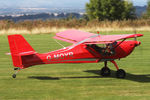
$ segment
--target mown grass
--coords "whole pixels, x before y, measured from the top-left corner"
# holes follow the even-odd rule
[[[133,53],[125,59],[121,59],[121,61],[116,61],[122,69],[126,70],[127,74],[126,79],[117,79],[115,76],[115,67],[110,63],[107,65],[112,69],[112,73],[111,77],[102,77],[98,75],[99,71],[103,66],[103,63],[91,64],[61,64],[41,65],[35,66],[21,71],[18,75],[16,79],[14,79],[10,76],[14,73],[11,60],[11,56],[4,55],[6,54],[4,53],[9,52],[9,49],[6,35],[1,35],[0,38],[0,100],[149,100],[150,96],[150,51],[149,53],[150,47],[150,32],[141,32],[145,36],[137,39],[142,42],[141,46],[137,47]],[[37,34],[35,35],[23,35],[36,51],[41,53],[50,51],[55,50],[61,48],[52,38],[55,34]],[[102,33],[105,34],[133,33],[131,32],[111,32],[109,33]],[[60,42],[66,46],[70,44],[64,42]]]

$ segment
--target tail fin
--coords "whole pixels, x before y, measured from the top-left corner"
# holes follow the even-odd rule
[[[20,67],[21,69],[24,68],[23,59],[22,61],[22,56],[32,55],[36,53],[35,51],[30,45],[24,38],[23,36],[19,35],[8,35],[8,38],[10,49],[13,62],[13,65],[16,67]]]

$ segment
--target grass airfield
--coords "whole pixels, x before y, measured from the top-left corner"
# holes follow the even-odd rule
[[[23,70],[19,72],[16,79],[14,79],[10,76],[14,73],[11,57],[4,54],[9,52],[9,48],[7,39],[7,35],[1,35],[0,38],[0,100],[149,100],[150,96],[150,43],[150,32],[139,32],[145,35],[137,39],[142,42],[141,46],[137,47],[131,55],[124,59],[116,60],[120,68],[125,70],[127,73],[126,79],[117,79],[115,76],[115,72],[116,70],[113,64],[108,63],[109,69],[110,67],[112,73],[110,77],[103,77],[99,75],[99,71],[104,65],[103,63],[75,64],[59,64],[39,65],[28,68]],[[53,39],[54,34],[37,34],[35,35],[23,35],[25,38],[37,52],[42,53],[47,52],[61,48],[61,46],[56,43]],[[110,32],[110,34],[129,33],[133,33],[131,32]],[[65,42],[60,42],[66,46],[71,45]]]

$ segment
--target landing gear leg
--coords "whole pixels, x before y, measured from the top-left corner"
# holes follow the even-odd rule
[[[109,68],[107,66],[107,61],[104,62],[104,67],[101,69],[100,74],[103,76],[110,76],[111,73]]]
[[[11,76],[14,78],[16,78],[17,73],[22,69],[19,68],[15,68],[13,69],[18,71],[14,72],[16,73]]]
[[[125,78],[126,74],[126,73],[123,69],[119,69],[119,68],[116,62],[115,61],[111,61],[115,66],[117,70],[116,75],[117,78]]]

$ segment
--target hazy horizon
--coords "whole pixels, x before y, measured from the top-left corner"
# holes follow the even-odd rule
[[[5,7],[5,8],[9,7],[11,8],[15,7],[13,8],[20,7],[18,8],[26,7],[31,8],[29,7],[33,8],[36,7],[34,8],[39,7],[53,7],[51,8],[55,7],[53,8],[62,7],[69,7],[76,8],[80,7],[84,8],[86,3],[90,1],[88,0],[73,0],[75,1],[67,0],[60,0],[62,1],[58,0],[3,0],[1,1],[0,2],[0,6],[1,8]],[[143,6],[147,4],[147,0],[131,0],[135,6]]]

